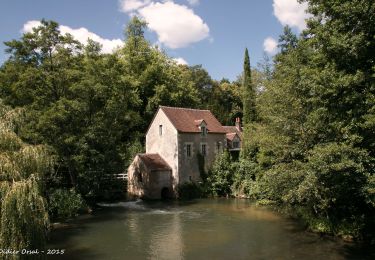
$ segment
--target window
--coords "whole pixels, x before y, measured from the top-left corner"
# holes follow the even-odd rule
[[[239,148],[239,142],[237,141],[233,141],[232,145],[234,149],[235,148]]]
[[[192,181],[192,176],[189,176],[189,181]]]
[[[217,142],[217,152],[220,152],[221,150],[221,142]]]
[[[187,157],[191,157],[191,144],[187,144],[186,147],[186,155]]]
[[[162,136],[163,132],[163,126],[161,125],[159,125],[159,136]]]
[[[207,132],[207,128],[205,126],[201,126],[201,134],[202,136],[206,136]]]
[[[204,157],[205,156],[207,155],[206,148],[206,144],[201,144],[201,153]]]

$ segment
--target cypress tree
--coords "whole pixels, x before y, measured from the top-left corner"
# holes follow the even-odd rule
[[[256,119],[255,95],[255,90],[252,83],[251,76],[250,60],[249,55],[247,47],[245,50],[244,65],[243,77],[242,88],[243,96],[242,94],[243,110],[243,122],[245,126],[250,123],[255,121]]]

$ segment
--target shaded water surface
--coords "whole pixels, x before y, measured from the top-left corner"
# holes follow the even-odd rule
[[[50,259],[184,259],[315,259],[375,259],[374,253],[360,248],[352,244],[306,232],[294,221],[284,217],[269,209],[262,207],[258,207],[246,200],[228,199],[204,199],[187,203],[169,202],[123,202],[111,204],[101,204],[102,209],[91,216],[82,216],[73,222],[71,227],[56,230],[52,232],[48,248],[65,249],[65,254],[59,257],[55,256]]]

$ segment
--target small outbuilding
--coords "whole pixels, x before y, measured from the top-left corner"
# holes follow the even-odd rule
[[[131,197],[136,197],[148,199],[155,199],[170,198],[174,196],[173,191],[172,169],[164,159],[160,155],[156,153],[152,154],[148,153],[149,154],[137,154],[131,165],[129,166],[128,171],[128,195]]]

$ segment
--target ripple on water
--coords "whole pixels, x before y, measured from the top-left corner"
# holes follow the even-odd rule
[[[166,214],[164,215],[178,214],[185,213],[181,210],[180,210],[172,208],[165,209],[155,208],[150,207],[143,202],[143,201],[139,199],[140,200],[123,202],[111,203],[97,203],[97,205],[101,207],[114,208],[122,208],[127,209],[133,211],[141,211],[145,214],[154,214],[161,215]]]
[[[120,208],[124,208],[134,210],[147,210],[147,208],[142,204],[142,200],[138,200],[136,201],[119,202],[115,203],[97,203],[97,205],[101,207]]]

